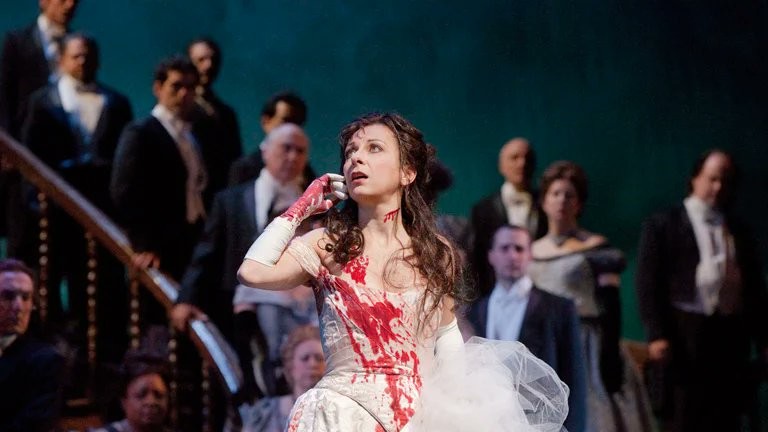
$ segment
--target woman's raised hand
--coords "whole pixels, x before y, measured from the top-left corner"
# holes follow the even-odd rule
[[[327,173],[313,181],[307,188],[303,194],[282,216],[294,223],[300,223],[311,215],[323,213],[327,211],[340,201],[347,198],[347,191],[343,176],[331,173]]]

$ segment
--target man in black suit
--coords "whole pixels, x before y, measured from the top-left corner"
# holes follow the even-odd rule
[[[139,267],[158,267],[178,280],[183,274],[201,230],[205,214],[205,203],[207,191],[207,169],[202,156],[209,143],[192,133],[189,117],[194,107],[195,90],[198,78],[197,70],[186,58],[174,57],[161,62],[156,70],[153,87],[157,102],[150,116],[136,121],[127,126],[121,136],[116,152],[111,182],[111,194],[116,207],[117,219],[122,223],[137,254],[133,263]]]
[[[223,189],[227,184],[229,171],[232,163],[242,155],[241,137],[237,117],[233,109],[221,100],[213,90],[212,85],[218,76],[221,65],[221,50],[216,42],[208,38],[199,38],[192,41],[187,47],[187,54],[199,72],[200,78],[196,91],[195,104],[195,109],[192,114],[192,125],[194,134],[209,134],[211,142],[216,142],[216,146],[211,148],[209,153],[202,156],[209,164],[209,188],[213,192]]]
[[[49,83],[57,70],[57,53],[56,40],[66,34],[68,25],[74,15],[78,2],[77,0],[39,0],[41,13],[35,22],[25,28],[7,33],[0,58],[0,126],[7,130],[13,137],[19,139],[24,117],[27,111],[27,99],[33,92]]]
[[[73,33],[64,37],[60,44],[59,65],[59,80],[38,90],[30,97],[29,110],[22,133],[24,144],[44,162],[56,171],[90,201],[108,215],[114,214],[109,192],[109,184],[115,151],[121,132],[132,119],[132,109],[126,97],[96,81],[99,58],[98,47],[94,39],[83,34]],[[69,307],[72,317],[83,325],[86,321],[87,256],[83,230],[64,212],[54,206],[49,215],[50,228],[49,245],[49,283],[52,288],[58,287],[62,276],[68,279]],[[99,305],[97,309],[102,315],[107,313],[114,319],[100,319],[100,348],[115,347],[108,356],[118,361],[126,347],[115,342],[121,338],[127,341],[123,325],[113,314],[123,311],[127,320],[127,292],[125,288],[123,266],[99,247],[98,261]],[[55,289],[49,299],[51,322],[59,324],[63,313],[59,291]],[[35,244],[33,232],[28,241]],[[36,203],[31,199],[30,208]]]
[[[277,126],[286,123],[290,123],[303,127],[307,118],[307,108],[305,102],[296,94],[289,92],[282,92],[274,95],[265,103],[262,109],[260,123],[266,137]],[[229,185],[236,185],[258,178],[264,165],[260,145],[258,150],[249,155],[245,155],[233,163],[229,175]],[[311,167],[307,163],[303,174],[306,181],[312,181],[316,176]]]
[[[95,40],[83,34],[70,34],[62,39],[59,63],[60,79],[55,83],[45,86],[30,97],[29,110],[22,133],[22,142],[44,162],[59,173],[93,203],[109,214],[112,206],[108,187],[114,155],[120,135],[133,116],[130,104],[126,97],[95,80],[99,64],[99,51]]]
[[[63,359],[51,346],[38,341],[27,334],[31,313],[33,309],[34,285],[34,276],[31,270],[21,262],[13,259],[0,260],[0,430],[7,432],[47,432],[53,428],[58,417],[62,377]]]
[[[238,286],[237,271],[249,247],[265,227],[272,212],[286,208],[301,195],[306,185],[301,175],[306,165],[310,141],[299,126],[287,123],[273,129],[262,144],[265,166],[255,180],[226,189],[217,194],[202,237],[195,249],[191,263],[182,280],[180,293],[171,315],[174,325],[180,330],[184,331],[190,319],[203,317],[207,314],[236,348],[240,356],[247,383],[252,386],[248,391],[255,391],[253,376],[249,371],[252,357],[250,351],[250,337],[263,325],[279,326],[279,323],[260,323],[253,312],[243,311],[235,316],[233,312],[233,297]],[[246,336],[238,340],[235,335],[235,326]]]
[[[487,289],[493,285],[493,273],[487,261],[487,255],[493,235],[499,226],[509,224],[525,227],[531,234],[534,240],[543,236],[547,229],[546,217],[540,207],[536,191],[532,189],[532,178],[535,168],[535,152],[526,138],[514,138],[503,146],[499,154],[498,168],[505,181],[499,191],[475,204],[472,209],[470,222],[473,239],[472,251],[470,261],[475,277],[477,288]]]
[[[6,34],[0,55],[0,127],[6,130],[13,138],[20,140],[23,122],[28,110],[28,98],[36,90],[55,80],[57,72],[57,39],[64,36],[77,7],[78,0],[39,0],[40,14],[35,22],[23,28]],[[25,206],[20,184],[20,175],[12,172],[0,172],[0,199],[3,209],[0,213],[0,233],[8,236],[8,255],[22,257],[29,262],[36,262],[37,250],[29,246],[30,242],[25,241],[24,234],[29,228],[29,218],[24,211]]]
[[[551,366],[569,387],[569,413],[564,426],[570,431],[584,431],[586,426],[586,374],[578,323],[575,307],[571,300],[553,295],[534,286],[532,281],[527,275],[527,269],[532,260],[530,235],[526,228],[504,224],[496,230],[486,256],[495,273],[496,283],[491,292],[471,307],[468,317],[476,335],[490,339],[520,341],[536,356]]]
[[[651,216],[642,226],[639,248],[636,285],[642,318],[646,328],[650,360],[668,366],[666,376],[671,393],[673,417],[670,427],[676,431],[738,431],[748,395],[748,364],[753,342],[764,362],[768,357],[768,300],[763,276],[751,237],[727,210],[735,169],[731,156],[721,150],[713,150],[704,154],[694,166],[690,180],[690,195],[680,204],[668,211]]]

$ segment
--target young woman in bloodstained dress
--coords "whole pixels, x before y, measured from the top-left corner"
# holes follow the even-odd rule
[[[454,314],[454,299],[463,297],[456,291],[461,270],[451,244],[436,233],[432,204],[424,200],[429,183],[426,168],[435,151],[426,144],[420,131],[398,114],[368,114],[349,123],[340,133],[343,176],[329,173],[315,180],[293,206],[271,223],[249,249],[238,275],[244,285],[274,290],[289,289],[309,281],[315,291],[327,368],[320,382],[296,401],[288,425],[288,431],[370,431],[559,430],[567,413],[567,387],[558,380],[554,372],[517,343],[463,343]],[[308,216],[327,211],[349,196],[341,211],[334,210],[328,215],[327,226],[292,240],[296,227]]]

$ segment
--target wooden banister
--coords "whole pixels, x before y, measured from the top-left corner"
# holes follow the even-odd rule
[[[76,190],[26,148],[9,136],[4,130],[0,129],[0,157],[3,165],[9,165],[19,172],[25,180],[33,185],[80,224],[100,244],[128,268],[141,283],[166,309],[170,309],[176,301],[178,290],[178,283],[168,276],[155,269],[134,269],[132,262],[134,252],[126,235],[113,221],[86,199]],[[214,324],[206,321],[194,320],[190,326],[190,337],[202,358],[212,365],[230,401],[232,401],[243,385],[243,375],[236,355]],[[233,409],[234,415],[239,416],[236,409]]]

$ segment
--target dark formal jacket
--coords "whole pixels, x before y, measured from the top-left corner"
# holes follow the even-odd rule
[[[231,335],[233,313],[232,304],[235,288],[238,284],[237,273],[246,253],[253,242],[260,233],[257,228],[255,212],[255,181],[226,189],[216,194],[201,238],[195,247],[191,261],[183,277],[177,302],[197,305],[208,314],[227,337]]]
[[[472,207],[470,222],[473,240],[470,262],[475,278],[476,286],[482,289],[493,287],[494,283],[493,271],[488,263],[487,255],[495,231],[501,226],[508,223],[507,213],[502,201],[500,191],[483,199]],[[543,237],[548,229],[546,216],[539,206],[536,192],[532,192],[532,208],[527,226],[533,240]]]
[[[36,21],[22,29],[8,33],[5,38],[0,59],[0,126],[6,129],[14,137],[19,139],[24,117],[27,112],[27,104],[28,98],[33,92],[47,84],[51,72],[43,48],[41,38]]]
[[[104,106],[91,140],[90,146],[86,147],[68,116],[62,105],[57,84],[50,84],[32,94],[29,103],[29,111],[23,128],[22,139],[26,146],[45,163],[58,172],[89,199],[103,210],[110,202],[108,188],[114,156],[121,133],[134,116],[128,98],[105,86],[99,86],[105,98]]]
[[[586,377],[585,362],[583,358],[578,318],[572,301],[549,293],[534,286],[531,290],[518,341],[527,347],[534,355],[548,364],[556,371],[561,380],[567,384],[570,390],[569,399],[569,413],[565,425],[569,432],[584,431],[586,420]],[[471,307],[467,318],[472,325],[477,336],[486,337],[486,330],[490,295],[486,295]]]
[[[34,340],[28,337],[20,336],[0,355],[0,432],[47,432],[52,429],[58,417],[64,360],[51,346]]]
[[[232,163],[242,156],[242,146],[239,126],[235,112],[230,106],[226,104],[213,93],[209,92],[205,96],[203,100],[198,102],[192,116],[193,133],[197,136],[205,136],[204,141],[213,144],[203,148],[202,156],[206,164],[209,182],[209,190],[214,193],[226,187],[228,182],[228,176]]]
[[[698,247],[692,225],[685,208],[682,204],[667,211],[653,215],[643,223],[640,237],[636,278],[636,285],[641,315],[646,328],[648,340],[667,339],[673,334],[672,322],[673,302],[694,302],[696,295],[696,269],[700,260]],[[751,238],[742,225],[727,216],[725,222],[734,240],[736,262],[741,272],[743,313],[759,347],[768,347],[768,295],[756,251]]]
[[[43,50],[40,32],[36,21],[26,27],[6,34],[0,55],[0,127],[6,130],[13,138],[20,140],[23,120],[27,112],[27,102],[30,94],[47,84],[51,72]],[[36,248],[26,246],[22,233],[27,231],[25,224],[24,201],[18,173],[0,173],[0,204],[5,210],[0,213],[0,234],[8,234],[8,253],[28,261],[36,258]]]
[[[110,188],[118,220],[126,231],[134,249],[138,252],[150,251],[159,254],[161,261],[161,268],[177,279],[181,278],[199,234],[199,227],[189,224],[186,219],[186,187],[187,171],[176,143],[157,118],[150,116],[130,123],[122,133],[115,156]]]

